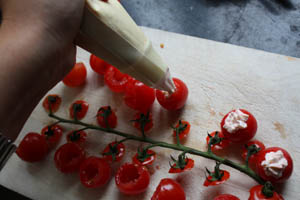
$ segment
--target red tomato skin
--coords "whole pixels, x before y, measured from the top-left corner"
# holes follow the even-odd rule
[[[186,159],[186,163],[187,161],[186,167],[185,165],[184,169],[179,169],[181,168],[176,169],[171,167],[169,170],[169,173],[179,173],[190,170],[194,167],[194,160],[187,158]],[[174,167],[177,165],[175,164],[171,165]]]
[[[60,106],[62,101],[61,97],[55,94],[49,94],[51,95],[47,95],[44,100],[42,104],[46,112],[50,112],[50,106],[51,108],[52,113],[54,113],[58,110]],[[48,97],[51,96],[55,98],[56,98],[56,102],[53,104],[52,104],[48,101]]]
[[[109,127],[111,128],[115,128],[117,125],[117,117],[115,111],[111,109],[111,113],[108,117],[107,119]],[[100,108],[97,113],[97,121],[100,126],[104,128],[107,128],[107,126],[103,116],[100,115],[105,111],[101,110],[101,108],[106,109],[108,109],[108,106],[104,106]]]
[[[184,131],[180,132],[179,134],[179,138],[180,140],[184,140],[188,135],[189,134],[191,125],[190,124],[188,121],[181,120],[181,122],[183,125],[187,124],[187,126]],[[174,129],[173,133],[173,136],[176,137],[176,131]],[[177,128],[179,127],[179,123],[176,123],[178,124],[174,127]]]
[[[17,155],[24,161],[29,162],[37,162],[43,160],[46,156],[48,152],[48,145],[46,139],[41,135],[37,133],[31,132],[27,134],[26,134],[18,146],[16,150]]]
[[[80,131],[75,134],[79,134],[80,136],[78,140],[74,141],[71,139],[71,135],[75,132],[73,131],[69,132],[66,136],[67,142],[79,144],[77,145],[83,145],[85,142],[87,137],[87,133],[84,131]]]
[[[73,106],[75,104],[81,104],[81,110],[78,112],[76,112],[77,119],[79,120],[85,117],[86,114],[88,110],[89,106],[89,105],[86,101],[82,100],[78,100],[76,101],[71,105],[69,109],[70,113],[70,117],[73,119],[75,118]]]
[[[81,164],[85,159],[85,152],[78,144],[72,143],[66,143],[56,150],[54,158],[55,164],[57,169],[63,173],[70,173],[78,171]]]
[[[100,187],[106,184],[107,184],[111,177],[111,173],[112,173],[111,167],[106,161],[102,159],[97,157],[91,156],[84,160],[83,162],[80,166],[79,174],[82,185],[88,188],[95,188]]]
[[[215,144],[211,146],[211,148],[212,152],[216,152],[221,151],[225,149],[230,145],[230,141],[227,139],[225,139],[224,136],[222,132],[218,131],[218,135],[220,138],[224,138],[220,143],[219,144]],[[209,136],[207,136],[206,139],[207,146],[209,144],[209,140],[210,140]],[[216,131],[213,132],[209,134],[212,135],[210,136],[214,137],[216,133]]]
[[[116,163],[117,162],[121,161],[125,154],[125,145],[123,143],[119,143],[117,146],[118,153],[117,154],[115,158]],[[113,142],[109,144],[105,147],[105,148],[102,153],[103,157],[103,159],[109,162],[113,162],[113,159],[111,155],[103,155],[108,152],[109,152],[109,145],[114,145],[118,142]]]
[[[153,104],[155,100],[155,91],[154,89],[149,87],[141,82],[136,80],[132,80],[130,81],[129,81],[126,87],[125,92],[124,101],[127,106],[133,109],[141,112],[146,113],[149,111]]]
[[[250,190],[250,195],[248,199],[249,200],[284,200],[284,199],[281,195],[276,192],[274,192],[272,197],[267,197],[262,193],[262,189],[263,185],[259,185],[252,187]]]
[[[221,180],[215,181],[209,181],[212,177],[210,176],[208,176],[203,185],[207,187],[209,186],[213,186],[221,184],[228,180],[230,177],[230,173],[228,171],[224,170],[219,170],[224,172],[223,178],[222,176]],[[209,180],[207,180],[208,178]]]
[[[107,70],[110,66],[111,65],[98,57],[92,54],[91,53],[90,60],[90,65],[92,69],[92,70],[100,75],[104,75]]]
[[[144,126],[144,131],[146,132],[150,130],[150,128],[151,130],[153,126],[153,122],[152,113],[149,113],[149,118],[150,122],[146,123],[145,128]],[[133,126],[140,131],[141,131],[140,123],[139,123],[135,121],[134,123],[133,121]],[[135,116],[134,119],[135,120],[139,119],[141,114],[142,114],[142,112],[138,112]]]
[[[248,161],[249,165],[253,167],[251,168],[255,168],[257,158],[258,158],[260,152],[264,150],[265,148],[265,146],[261,141],[257,140],[254,140],[250,141],[245,145],[249,146],[253,145],[253,144],[257,146],[257,147],[261,149],[257,154],[253,154],[252,157],[251,155]],[[243,147],[242,153],[242,157],[245,161],[246,160],[248,149],[247,151],[246,147]]]
[[[106,71],[104,75],[104,80],[106,85],[108,86],[111,91],[115,92],[120,93],[124,92],[127,84],[131,78],[130,77],[130,76],[121,72],[116,68],[112,66],[110,66]]]
[[[173,82],[174,82],[176,88],[175,92],[170,95],[171,96],[166,96],[165,93],[159,90],[156,90],[156,96],[159,103],[162,107],[168,110],[177,110],[182,108],[185,104],[187,100],[188,96],[188,89],[185,83],[179,79],[177,78],[173,78]]]
[[[255,118],[251,113],[246,110],[242,109],[238,109],[240,110],[244,113],[248,115],[249,115],[247,122],[247,128],[243,129],[240,129],[232,133],[230,133],[224,128],[223,127],[225,123],[225,120],[230,113],[236,111],[234,110],[233,110],[226,114],[222,120],[221,125],[221,131],[224,135],[224,137],[232,142],[237,143],[245,143],[250,140],[255,136],[257,128],[257,122]]]
[[[140,165],[125,163],[118,170],[115,177],[115,181],[117,186],[120,191],[121,192],[128,195],[132,195],[139,194],[143,192],[148,188],[150,181],[150,175],[146,167]]]
[[[260,177],[265,180],[273,183],[277,183],[286,181],[291,175],[293,170],[293,161],[290,155],[287,151],[282,148],[278,147],[271,147],[269,148],[264,149],[266,150],[261,151],[257,159],[256,166],[257,172]],[[266,153],[279,151],[278,150],[282,151],[284,156],[286,159],[288,163],[288,164],[284,171],[283,172],[282,176],[280,178],[276,178],[272,176],[267,176],[265,173],[264,169],[261,165],[261,161],[262,163],[265,159],[265,157]]]
[[[142,162],[138,159],[138,154],[137,152],[133,158],[132,157],[132,161],[134,164],[143,165],[141,166],[151,165],[154,161],[156,158],[156,154],[155,152],[151,150],[147,150],[147,154],[153,154]]]
[[[85,65],[82,63],[76,63],[72,70],[63,78],[63,83],[67,86],[72,87],[76,87],[80,86],[84,84],[87,76],[87,71]]]
[[[233,195],[229,194],[223,194],[219,195],[212,200],[241,200],[239,198]]]
[[[49,126],[45,126],[41,131],[41,133],[45,138],[47,142],[49,147],[52,148],[59,143],[60,140],[62,136],[63,130],[61,126],[57,125],[54,125],[50,127],[50,130],[53,131],[53,135],[49,136],[50,135],[47,135],[48,130],[49,132]]]
[[[151,200],[185,200],[186,198],[185,193],[183,189],[179,183],[174,180],[169,178],[164,178],[166,179],[162,179],[156,189],[152,197],[151,196]]]

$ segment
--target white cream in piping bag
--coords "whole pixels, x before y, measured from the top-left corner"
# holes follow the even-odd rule
[[[107,2],[100,0],[86,0],[86,2],[83,19],[79,34],[76,39],[76,43],[81,47],[101,58],[119,69],[123,72],[128,74],[148,85],[152,87],[174,93],[175,87],[170,75],[169,69],[154,49],[151,43],[141,30],[118,1],[119,0],[108,0]]]
[[[275,152],[270,152],[265,154],[265,160],[261,162],[261,164],[264,168],[265,173],[267,176],[271,176],[276,178],[280,178],[288,164],[287,160],[284,156],[283,152],[279,150]]]
[[[223,127],[224,128],[230,133],[233,133],[238,130],[242,129],[247,128],[247,123],[246,123],[249,117],[250,116],[246,114],[241,111],[242,110],[237,109],[237,110],[230,112],[226,118]]]

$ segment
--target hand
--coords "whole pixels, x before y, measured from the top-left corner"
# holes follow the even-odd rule
[[[75,61],[76,48],[73,42],[79,29],[85,0],[28,0],[24,1],[16,0],[0,0],[0,8],[2,11],[2,23],[0,27],[0,91],[3,92],[0,101],[0,131],[14,139],[17,135],[30,114],[36,105],[46,92],[62,79],[74,65]]]

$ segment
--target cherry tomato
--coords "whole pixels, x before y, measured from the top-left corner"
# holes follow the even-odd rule
[[[276,192],[274,192],[272,197],[266,197],[262,192],[263,185],[259,185],[252,187],[250,190],[250,195],[248,199],[249,200],[284,200],[284,199],[281,195]]]
[[[127,106],[135,110],[145,113],[147,113],[151,107],[155,100],[155,91],[154,89],[149,87],[141,82],[137,80],[133,80],[129,81],[126,87],[125,92],[124,101]]]
[[[241,200],[239,198],[233,195],[229,194],[223,194],[219,195],[212,200]]]
[[[106,71],[110,66],[110,64],[109,64],[103,60],[92,54],[91,53],[90,60],[90,65],[93,70],[94,71],[99,74],[102,75],[104,75]]]
[[[147,155],[150,156],[146,158],[141,160],[138,158],[138,154],[137,152],[133,158],[132,157],[132,161],[134,164],[143,165],[141,166],[151,165],[154,161],[156,157],[156,153],[155,152],[151,150],[147,150]]]
[[[227,117],[230,113],[237,111],[235,110],[231,111],[224,116],[221,123],[221,132],[223,132],[225,138],[226,138],[233,142],[238,143],[244,143],[248,141],[253,138],[256,133],[257,127],[257,122],[254,116],[249,112],[243,109],[239,109],[242,113],[246,114],[249,116],[246,122],[247,126],[246,128],[241,128],[237,129],[231,133],[226,130],[228,129],[224,128],[225,121]]]
[[[186,164],[184,168],[183,169],[179,168],[173,168],[176,167],[176,163],[175,162],[169,170],[169,173],[182,173],[180,172],[191,170],[194,166],[194,160],[188,158],[187,157],[185,161],[186,163]]]
[[[76,63],[72,70],[64,77],[63,82],[66,85],[70,87],[77,87],[83,85],[86,79],[87,75],[87,71],[85,65],[82,63]]]
[[[250,168],[254,168],[256,164],[256,161],[258,157],[260,152],[265,149],[265,146],[261,141],[257,140],[252,140],[254,141],[250,141],[245,145],[249,147],[252,145],[254,145],[258,148],[260,148],[260,151],[250,156],[248,160],[249,165],[253,167]],[[245,161],[247,156],[248,150],[245,146],[242,151],[242,156]]]
[[[85,131],[81,130],[82,131],[74,130],[76,131],[72,131],[67,134],[66,138],[68,142],[72,142],[78,144],[78,145],[82,145],[86,140],[87,136],[87,133]]]
[[[140,131],[142,131],[142,123],[145,123],[144,128],[144,132],[146,132],[150,130],[153,126],[153,120],[152,115],[149,111],[149,115],[147,112],[147,114],[141,113],[143,112],[139,112],[134,116],[134,120],[132,120],[133,122],[133,126],[139,130]],[[146,115],[148,114],[148,116]]]
[[[211,145],[211,149],[213,152],[217,152],[221,150],[225,149],[230,145],[230,141],[224,138],[224,137],[223,133],[218,131],[215,131],[209,134],[211,135],[209,136],[213,137],[217,134],[215,133],[218,132],[218,136],[219,138],[223,138],[221,142],[220,143]],[[209,143],[210,138],[208,135],[206,138],[207,146]]]
[[[185,193],[183,189],[179,183],[174,180],[169,178],[164,178],[166,179],[162,179],[156,189],[152,197],[151,196],[151,200],[185,200],[186,198]]]
[[[79,120],[85,117],[86,114],[88,110],[89,106],[89,105],[86,101],[80,100],[78,100],[74,102],[71,106],[69,110],[70,112],[70,117],[74,120],[76,115],[76,119]]]
[[[110,66],[106,71],[104,75],[104,80],[106,84],[109,88],[111,91],[121,93],[119,92],[124,92],[127,84],[131,78],[130,76],[121,72],[116,68],[112,66]]]
[[[189,133],[190,129],[191,126],[189,122],[187,121],[180,120],[175,127],[175,130],[173,132],[173,136],[176,137],[176,130],[180,131],[179,132],[179,139],[182,140],[186,138]]]
[[[228,171],[224,170],[220,170],[221,173],[224,173],[221,179],[219,180],[212,181],[212,176],[208,176],[205,181],[203,185],[207,187],[209,186],[213,186],[218,185],[223,183],[230,178],[230,173]]]
[[[80,180],[83,185],[88,188],[94,188],[102,186],[108,183],[109,179],[110,179],[112,170],[111,171],[111,166],[104,160],[97,157],[92,156],[90,157],[89,157],[85,160],[83,162],[80,166],[80,170],[79,172],[80,176]]]
[[[170,95],[162,91],[158,90],[156,90],[156,95],[157,99],[161,106],[168,110],[177,110],[182,108],[185,104],[188,97],[188,89],[185,83],[184,82],[177,78],[173,78],[173,82],[174,82],[176,88],[175,92]]]
[[[78,170],[82,162],[84,161],[85,157],[85,152],[78,144],[72,143],[66,143],[56,150],[54,158],[55,164],[57,169],[64,173],[69,173],[74,172]]]
[[[45,158],[48,152],[48,145],[46,140],[45,137],[37,133],[31,132],[27,134],[26,135],[22,140],[18,146],[16,150],[17,155],[23,160],[29,162],[35,162],[40,161]]]
[[[150,175],[146,167],[140,165],[134,164],[124,163],[118,170],[115,177],[115,181],[118,188],[122,193],[130,195],[138,194],[143,192],[148,188],[150,181]]]
[[[103,157],[103,159],[110,162],[114,161],[119,162],[123,157],[125,153],[125,147],[123,143],[113,142],[109,144],[108,144],[105,148],[102,153]]]
[[[62,136],[62,134],[63,130],[61,126],[57,125],[48,125],[50,126],[46,126],[42,129],[41,134],[45,137],[49,147],[53,147],[58,144]]]
[[[117,125],[117,117],[115,113],[116,112],[112,110],[110,106],[104,106],[100,108],[97,113],[97,121],[100,126],[104,128],[107,128],[107,123],[106,125],[105,117],[106,117],[108,125],[111,128],[115,128]]]
[[[42,104],[46,112],[50,112],[50,107],[53,114],[55,112],[59,109],[62,99],[58,95],[54,94],[51,94],[47,96],[46,97],[43,102]]]
[[[293,161],[290,155],[287,151],[282,148],[278,147],[269,147],[271,148],[267,148],[259,153],[256,163],[256,167],[258,175],[265,180],[273,183],[282,182],[286,180],[291,176],[293,169]],[[283,167],[282,172],[279,167],[282,167],[282,165],[277,165],[278,162],[276,162],[273,159],[269,166],[265,169],[264,165],[263,167],[263,162],[266,162],[266,155],[270,153],[271,152],[278,152],[283,154],[283,159],[287,161],[287,166]]]

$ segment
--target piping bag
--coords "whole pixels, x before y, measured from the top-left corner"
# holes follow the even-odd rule
[[[153,48],[150,40],[146,37],[142,31],[136,24],[123,7],[118,0],[86,0],[84,11],[83,19],[79,33],[76,39],[76,44],[82,48],[99,57],[117,68],[124,73],[128,74],[147,85],[171,93],[175,91],[175,87],[171,77],[169,69],[162,59]]]

